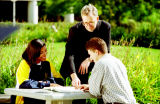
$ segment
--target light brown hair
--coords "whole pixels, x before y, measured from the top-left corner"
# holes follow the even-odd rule
[[[108,52],[106,43],[105,42],[103,39],[96,37],[91,38],[88,42],[87,40],[86,46],[86,49],[89,50],[95,51],[96,50],[100,51],[103,55],[104,54]]]
[[[85,5],[81,10],[81,16],[85,15],[86,16],[90,15],[91,14],[95,16],[98,16],[98,12],[97,8],[93,5],[91,4],[87,4],[89,5]]]

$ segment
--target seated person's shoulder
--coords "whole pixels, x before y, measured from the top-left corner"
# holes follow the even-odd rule
[[[42,61],[41,64],[43,66],[51,66],[51,62],[47,59],[46,61]]]
[[[52,64],[52,62],[48,59],[45,60],[47,61],[43,61],[50,64]]]
[[[26,60],[22,59],[20,63],[27,64]]]
[[[29,67],[29,66],[26,60],[22,59],[20,63],[20,67],[21,66]]]
[[[107,64],[105,61],[101,60],[97,62],[95,66],[98,68],[101,68],[99,67],[103,68],[108,65]]]
[[[105,59],[100,59],[102,60],[98,61],[98,65],[102,67],[107,67],[111,65],[112,61],[113,60]]]

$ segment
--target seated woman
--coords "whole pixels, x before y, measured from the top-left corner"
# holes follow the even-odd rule
[[[17,83],[16,88],[40,88],[52,86],[57,86],[64,85],[62,78],[62,76],[57,72],[56,71],[52,64],[46,59],[47,49],[45,43],[39,39],[33,39],[28,45],[28,46],[22,55],[23,60],[21,62],[19,66],[17,71],[16,76]],[[24,102],[23,99],[23,98],[18,96],[17,98],[16,96],[16,104],[23,104],[23,102],[27,104],[27,103],[32,104],[36,104],[45,103],[45,101],[42,101],[28,98],[24,98]]]

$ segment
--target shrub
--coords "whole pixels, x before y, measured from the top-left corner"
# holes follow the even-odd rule
[[[124,43],[128,42],[129,43],[134,40],[134,46],[151,47],[156,48],[160,48],[160,29],[159,25],[155,25],[149,22],[137,22],[133,20],[130,19],[130,20],[122,22],[121,26],[116,26],[111,28],[111,39],[114,41],[119,41],[119,43]],[[41,39],[45,41],[52,42],[62,42],[66,41],[68,36],[69,30],[69,28],[75,24],[77,22],[73,23],[61,22],[53,23],[55,22],[48,23],[44,23],[40,22],[39,24],[35,25],[27,23],[19,24],[20,28],[19,30],[15,32],[7,39],[2,42],[2,44],[16,43],[27,43],[31,40],[37,38]],[[57,31],[57,32],[51,27],[54,25],[56,27]]]
[[[122,43],[125,42],[129,42],[130,44],[130,41],[134,40],[134,44],[132,45],[136,46],[149,47],[156,48],[160,48],[160,27],[157,25],[152,24],[149,22],[140,22],[142,23],[136,22],[138,23],[131,23],[135,25],[134,29],[130,24],[126,25],[128,24],[123,24],[122,26],[118,27],[113,27],[111,30],[111,36],[112,34],[111,39],[114,41],[118,41]]]
[[[4,89],[6,88],[15,87],[16,80],[16,76],[14,71],[13,73],[12,70],[15,70],[11,67],[10,69],[9,67],[6,69],[0,69],[0,93],[4,93]]]

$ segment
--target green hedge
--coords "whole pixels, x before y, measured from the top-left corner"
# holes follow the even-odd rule
[[[120,40],[129,42],[133,40],[134,40],[134,44],[133,44],[134,46],[149,47],[156,48],[160,49],[160,26],[158,25],[154,25],[148,22],[144,22],[140,23],[136,23],[133,27],[127,24],[128,25],[123,25],[119,27],[113,27],[111,30],[112,38],[111,36],[112,40],[122,41]]]
[[[157,25],[147,22],[143,22],[139,23],[140,22],[135,22],[134,20],[130,21],[128,19],[128,22],[124,23],[120,26],[113,26],[111,29],[111,39],[114,41],[118,41],[122,43],[127,42],[129,43],[134,41],[133,45],[135,46],[148,47],[159,48],[160,50],[160,27],[157,23]],[[12,34],[11,35],[11,36],[2,42],[3,44],[16,43],[27,43],[31,40],[37,38],[39,38],[49,42],[59,42],[66,41],[68,36],[69,30],[69,28],[75,24],[77,22],[73,23],[60,22],[52,23],[54,22],[48,23],[49,22],[45,23],[41,22],[39,24],[35,25],[27,23],[22,23],[17,25],[21,28],[20,29]],[[53,23],[58,31],[56,33],[52,27]]]

